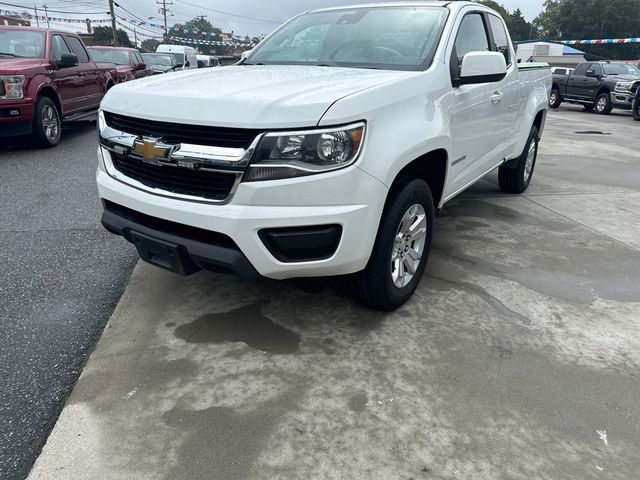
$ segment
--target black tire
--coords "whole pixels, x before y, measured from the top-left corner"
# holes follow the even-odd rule
[[[356,296],[364,303],[373,308],[389,312],[399,307],[409,300],[420,282],[429,257],[432,239],[435,211],[432,195],[428,185],[424,180],[408,177],[396,181],[392,188],[386,203],[371,256],[365,269],[351,277],[351,286]],[[392,254],[403,250],[397,239],[409,248],[417,247],[416,241],[410,238],[402,239],[398,235],[403,225],[401,221],[418,204],[424,211],[424,219],[426,223],[426,232],[424,238],[421,255],[412,277],[402,286],[396,286],[393,277]],[[397,260],[404,265],[405,248],[402,259]]]
[[[524,192],[528,187],[532,179],[537,159],[539,138],[537,127],[533,126],[524,149],[520,157],[506,163],[499,168],[499,185],[502,191],[506,193],[519,194]],[[534,152],[531,164],[527,165],[530,151]]]
[[[611,99],[610,98],[610,93],[604,92],[597,96],[595,106],[595,111],[599,114],[606,115],[610,113],[612,109]]]
[[[37,99],[35,108],[32,135],[33,140],[38,146],[46,148],[55,147],[60,141],[62,129],[62,121],[57,106],[49,97],[43,96]]]
[[[595,105],[591,104],[586,104],[584,105],[583,106],[585,111],[588,112],[593,112]]]
[[[561,105],[562,101],[559,90],[557,88],[553,88],[550,95],[549,105],[551,109],[556,109]]]
[[[632,108],[633,116],[634,120],[639,121],[640,121],[640,92],[639,92],[636,97],[635,101]]]

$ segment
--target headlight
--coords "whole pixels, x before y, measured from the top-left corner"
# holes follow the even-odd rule
[[[281,132],[267,133],[261,140],[254,153],[250,167],[245,176],[244,181],[274,180],[315,174],[343,168],[355,162],[361,150],[364,138],[365,128],[364,121],[346,126],[303,131]]]
[[[103,110],[100,109],[98,113],[98,117],[97,124],[98,132],[99,134],[103,131],[106,126],[106,121],[105,116]]]
[[[24,95],[23,92],[23,88],[25,81],[25,75],[0,75],[0,99],[14,99],[12,100],[22,99]]]
[[[618,91],[629,91],[631,87],[633,84],[633,82],[617,82],[615,86],[615,90]]]

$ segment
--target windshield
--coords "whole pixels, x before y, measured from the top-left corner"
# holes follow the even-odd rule
[[[441,7],[371,7],[313,12],[295,18],[266,40],[247,57],[246,64],[281,64],[337,66],[402,70],[417,70],[425,68],[431,63],[448,11]]]
[[[605,74],[610,75],[629,75],[640,76],[640,69],[632,65],[618,64],[604,64],[603,66]]]
[[[141,54],[145,62],[150,65],[171,66],[173,65],[171,56],[167,55]]]
[[[43,33],[25,30],[15,29],[9,30],[0,30],[0,56],[31,58],[44,58],[44,44],[45,38]]]
[[[96,62],[102,62],[113,63],[117,65],[129,65],[129,52],[121,50],[112,50],[93,48],[87,48],[90,54],[92,59]]]

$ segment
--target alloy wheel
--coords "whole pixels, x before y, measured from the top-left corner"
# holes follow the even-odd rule
[[[47,139],[48,140],[53,143],[57,140],[60,130],[60,123],[58,115],[53,106],[49,105],[45,105],[42,111],[42,125],[44,133]]]
[[[397,288],[402,288],[409,284],[418,270],[423,256],[426,242],[427,224],[426,214],[424,208],[421,204],[415,204],[407,209],[398,226],[391,255],[390,270],[393,283]]]

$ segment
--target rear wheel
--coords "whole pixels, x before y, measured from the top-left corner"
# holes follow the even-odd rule
[[[368,306],[385,311],[389,311],[401,306],[412,296],[420,281],[426,266],[431,247],[435,210],[431,193],[428,185],[424,180],[408,177],[397,182],[392,189],[382,216],[375,244],[366,269],[352,276],[352,286],[356,295]]]
[[[510,161],[499,168],[499,185],[503,192],[516,194],[523,193],[528,187],[531,181],[534,171],[537,158],[539,137],[537,128],[533,126],[522,154],[519,158]]]
[[[553,88],[550,95],[549,104],[550,108],[557,109],[560,105],[562,103],[562,99],[560,95],[559,89]]]
[[[609,93],[604,92],[597,96],[595,107],[596,113],[605,115],[610,113],[612,109],[611,101]]]
[[[61,135],[62,125],[60,114],[54,102],[48,97],[43,96],[38,99],[36,103],[32,137],[39,146],[47,148],[54,147],[59,143]]]

